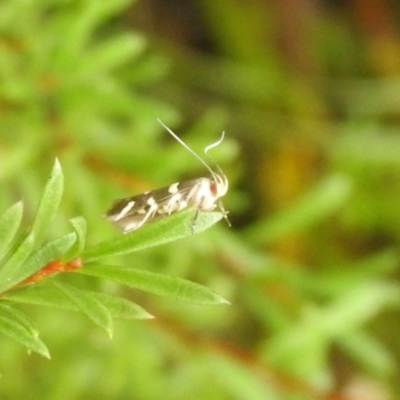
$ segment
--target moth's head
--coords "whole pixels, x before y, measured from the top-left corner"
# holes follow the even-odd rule
[[[220,139],[216,142],[208,146],[203,150],[206,155],[215,166],[219,173],[214,172],[212,168],[195,152],[185,143],[169,128],[160,120],[158,119],[159,123],[185,148],[199,160],[208,170],[211,174],[213,178],[210,187],[210,191],[214,198],[217,199],[223,196],[227,193],[228,187],[228,180],[220,167],[214,162],[212,158],[207,155],[208,151],[213,148],[219,145],[223,141],[225,133],[223,131]]]
[[[218,198],[222,197],[227,193],[229,184],[226,176],[222,174],[222,175],[213,172],[213,176],[215,185],[212,189],[213,193],[214,194],[216,198]]]

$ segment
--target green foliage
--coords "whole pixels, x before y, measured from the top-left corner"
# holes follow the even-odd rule
[[[0,220],[10,224],[10,229],[3,228],[2,234],[9,247],[2,251],[7,254],[0,269],[0,299],[9,302],[17,301],[32,304],[49,305],[81,312],[112,336],[113,329],[112,318],[121,314],[127,319],[152,317],[139,307],[121,298],[108,296],[102,296],[94,292],[80,289],[68,284],[56,281],[50,289],[44,287],[38,291],[27,288],[18,289],[22,285],[35,284],[40,278],[65,271],[79,271],[86,274],[112,280],[147,292],[172,298],[200,304],[226,304],[226,300],[200,285],[181,279],[143,271],[128,270],[124,267],[90,265],[91,261],[101,262],[105,258],[128,253],[176,240],[203,231],[221,219],[223,215],[216,213],[199,215],[197,225],[193,232],[189,226],[194,216],[193,212],[180,213],[173,217],[150,225],[141,231],[128,234],[124,237],[100,243],[85,250],[86,223],[82,217],[74,218],[71,222],[76,231],[64,235],[43,245],[35,238],[44,238],[59,206],[63,189],[63,176],[60,164],[57,159],[52,173],[41,198],[32,228],[21,243],[17,246],[9,240],[14,236],[21,217],[22,205],[18,203],[10,208],[1,216]],[[45,346],[38,338],[38,331],[25,327],[34,325],[11,307],[2,307],[0,311],[0,328],[2,332],[32,350],[46,356],[50,355]],[[52,262],[64,259],[72,247],[77,242],[73,255],[80,262],[75,265],[66,261],[66,266],[60,261],[60,266],[48,271]],[[20,317],[11,320],[12,312]],[[17,289],[17,295],[13,297],[14,289]]]
[[[45,357],[50,358],[50,355],[46,346],[38,337],[38,332],[31,321],[23,314],[14,308],[1,305],[0,310],[0,332],[23,345],[28,349],[36,352]]]
[[[5,298],[11,301],[44,306],[54,307],[79,312],[79,307],[72,300],[55,287],[51,285],[45,285],[39,284],[21,289],[17,289],[6,294]],[[122,298],[104,293],[94,292],[90,292],[91,297],[96,300],[108,309],[109,314],[114,318],[126,319],[128,320],[153,318],[152,316],[139,306],[129,301]],[[75,291],[80,290],[75,287]],[[84,292],[87,293],[86,289]]]
[[[292,209],[288,209],[280,215],[278,214],[271,218],[259,221],[251,226],[248,233],[253,243],[264,243],[278,238],[290,232],[295,232],[299,230],[304,230],[316,224],[321,220],[326,219],[329,214],[333,213],[342,207],[345,201],[349,198],[351,191],[351,185],[349,180],[342,176],[329,176],[325,181],[321,183],[299,200]]]
[[[367,388],[370,397],[385,398],[400,392],[398,366],[400,362],[399,320],[400,167],[398,129],[398,55],[395,5],[376,6],[384,16],[392,6],[394,13],[373,21],[363,33],[352,20],[372,14],[366,8],[353,19],[348,18],[349,5],[326,2],[296,7],[278,2],[188,1],[176,21],[196,16],[194,23],[175,23],[173,1],[154,7],[128,0],[3,0],[0,4],[0,344],[0,398],[80,399],[93,398],[186,399],[345,399],[353,391]],[[230,190],[223,200],[233,226],[229,230],[217,212],[200,214],[194,234],[214,226],[200,235],[192,235],[193,210],[186,210],[122,236],[102,216],[113,200],[205,174],[201,166],[163,131],[156,118],[168,123],[199,154],[226,129],[226,140],[211,154],[230,179]],[[137,31],[138,24],[153,33],[149,38]],[[188,124],[179,127],[178,105]],[[225,303],[229,299],[231,307],[209,307]]]
[[[180,279],[153,273],[148,271],[144,271],[129,269],[123,267],[113,266],[91,265],[80,272],[90,275],[112,280],[121,283],[134,287],[147,292],[180,300],[205,305],[227,303],[227,301],[221,297],[200,285]]]
[[[99,243],[94,246],[87,248],[83,253],[84,260],[92,262],[102,258],[117,255],[124,255],[150,247],[156,246],[177,240],[201,232],[222,219],[222,214],[213,212],[211,213],[203,214],[196,218],[196,223],[194,227],[192,225],[195,215],[195,210],[187,209],[179,213],[172,215],[167,219],[162,219],[159,223],[146,225],[133,235],[127,235],[113,240],[106,243]],[[165,231],[168,231],[169,235],[165,235]]]

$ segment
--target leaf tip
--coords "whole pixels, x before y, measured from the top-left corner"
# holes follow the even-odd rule
[[[57,156],[55,159],[54,166],[54,168],[61,168],[61,165],[59,160]]]
[[[221,297],[220,300],[221,300],[221,304],[226,305],[230,305],[228,306],[232,305],[232,303],[226,299]]]
[[[233,304],[232,303],[223,297],[215,293],[214,294],[214,300],[215,300],[214,304],[229,305]]]
[[[56,157],[53,165],[52,174],[51,174],[52,176],[57,175],[61,175],[62,178],[62,169],[61,164],[58,158],[59,157]]]

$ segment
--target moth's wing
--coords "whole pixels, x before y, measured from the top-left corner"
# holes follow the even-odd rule
[[[179,192],[183,198],[186,198],[188,194],[196,183],[198,180],[190,180],[182,182],[178,182],[162,188],[136,195],[131,197],[118,199],[114,201],[105,216],[108,218],[117,217],[125,209],[124,215],[136,213],[142,209],[146,210],[154,202],[158,205],[163,204],[169,201],[173,195]]]
[[[190,202],[191,198],[195,195],[199,180],[204,178],[189,180],[175,183],[163,188],[137,195],[127,198],[116,200],[104,216],[118,227],[126,232],[136,229],[143,225],[144,219],[146,223],[157,220],[176,211],[186,208]]]

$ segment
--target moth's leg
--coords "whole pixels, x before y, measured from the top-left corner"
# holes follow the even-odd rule
[[[193,236],[194,232],[196,225],[197,220],[199,211],[201,209],[198,207],[197,206],[196,211],[191,224],[191,233]]]
[[[228,213],[224,208],[222,201],[218,201],[218,207],[221,211],[223,215],[223,217],[226,221],[229,227],[231,227],[231,224],[227,216],[228,214]],[[196,228],[196,223],[200,209],[200,207],[197,207],[196,210],[194,217],[192,221],[191,228],[191,233],[194,234],[195,226]]]
[[[224,219],[225,219],[229,227],[231,227],[231,224],[227,216],[228,214],[228,213],[224,208],[223,204],[221,200],[219,200],[218,203],[218,208],[222,211]]]

